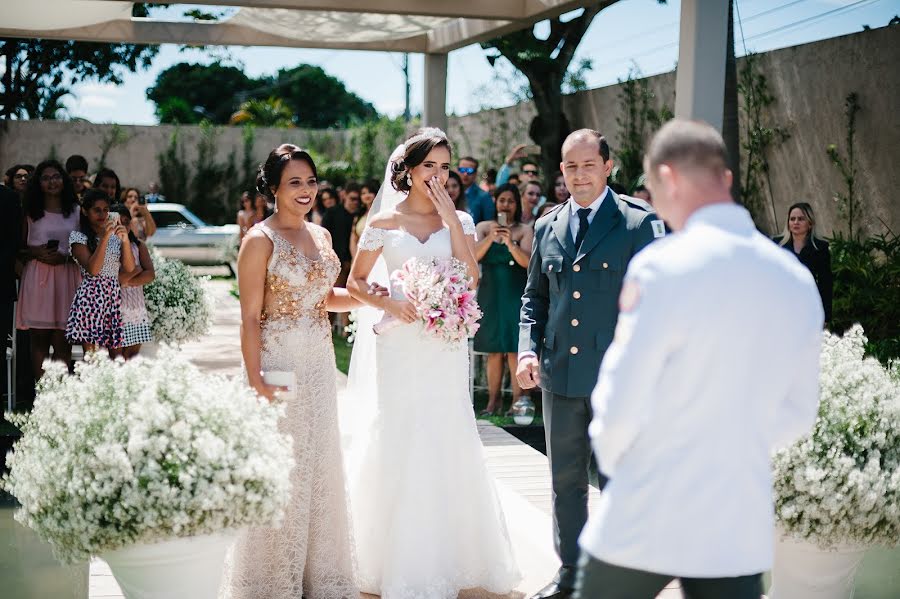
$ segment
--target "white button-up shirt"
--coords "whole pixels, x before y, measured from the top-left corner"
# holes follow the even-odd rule
[[[586,207],[579,205],[571,196],[568,201],[569,207],[569,228],[571,237],[575,242],[580,225],[580,219],[577,211],[583,208],[587,208],[591,210],[587,218],[589,225],[596,215],[599,208],[609,192],[609,187],[607,186],[593,203]]]
[[[682,577],[730,577],[763,572],[772,565],[774,512],[770,460],[772,448],[786,445],[810,430],[816,418],[823,310],[814,280],[805,267],[757,231],[748,212],[735,204],[714,204],[692,214],[684,229],[648,246],[630,261],[620,300],[622,307],[613,343],[605,355],[592,399],[594,418],[589,430],[601,470],[611,477],[579,540],[583,549],[596,558],[618,566]]]

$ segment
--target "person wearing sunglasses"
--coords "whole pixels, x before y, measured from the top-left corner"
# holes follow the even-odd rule
[[[496,183],[498,187],[507,183],[511,183],[514,177],[519,180],[515,183],[521,188],[530,183],[534,182],[541,185],[541,174],[540,169],[537,163],[530,160],[526,160],[529,156],[529,152],[534,152],[539,150],[536,146],[529,146],[526,144],[519,144],[512,149],[508,155],[505,162],[497,172]],[[517,176],[511,171],[513,164],[518,160],[525,160]],[[536,216],[538,210],[547,200],[545,196],[541,195],[540,199],[531,216]]]
[[[493,220],[497,216],[492,196],[477,184],[478,179],[477,175],[479,164],[477,160],[470,156],[464,156],[458,162],[457,172],[460,176],[465,192],[465,199],[468,211],[477,226],[478,222]]]

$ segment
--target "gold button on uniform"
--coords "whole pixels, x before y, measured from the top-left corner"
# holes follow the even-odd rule
[[[581,295],[582,294],[578,291],[574,291],[573,294],[573,298],[576,299],[580,299]]]
[[[575,346],[572,346],[570,349],[570,353],[574,355],[578,353],[579,349]]]
[[[571,326],[576,327],[580,324],[579,323],[578,319],[572,319],[571,322]]]
[[[577,264],[573,266],[573,271],[576,272],[580,272],[581,268],[581,266]]]
[[[604,262],[602,266],[603,266],[604,269],[607,269],[608,267],[608,263]]]

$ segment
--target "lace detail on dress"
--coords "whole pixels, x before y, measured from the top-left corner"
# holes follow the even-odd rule
[[[396,326],[376,336],[374,349],[377,372],[372,408],[373,416],[364,438],[354,443],[348,462],[350,495],[358,560],[359,582],[363,591],[389,599],[455,599],[463,588],[481,587],[495,593],[505,593],[516,586],[519,576],[499,498],[486,467],[469,394],[469,357],[466,343],[451,346],[426,334],[422,323]],[[385,231],[382,254],[387,272],[392,274],[412,257],[452,257],[452,239],[446,226],[422,241],[402,229]],[[472,218],[460,213],[460,219],[467,234],[474,232]],[[391,288],[393,298],[403,297],[402,290],[394,283]]]
[[[222,596],[226,598],[259,599],[355,599],[359,596],[355,580],[355,560],[346,495],[343,461],[337,418],[335,360],[325,302],[340,271],[340,263],[321,228],[309,225],[319,251],[319,257],[311,260],[267,225],[259,224],[260,228],[274,243],[273,257],[268,264],[263,305],[261,366],[264,371],[294,371],[297,389],[284,399],[287,415],[279,422],[279,429],[292,435],[296,465],[291,474],[292,494],[281,528],[252,528],[241,534],[227,560]]]
[[[358,243],[358,248],[367,251],[374,251],[383,247],[386,234],[387,234],[388,230],[381,228],[367,226],[363,232]]]
[[[463,232],[467,235],[476,236],[476,226],[470,214],[464,211],[456,211],[462,226]]]

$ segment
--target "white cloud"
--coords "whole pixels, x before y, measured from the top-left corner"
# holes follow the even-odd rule
[[[88,108],[110,108],[117,105],[117,100],[108,96],[90,94],[92,95],[81,95],[78,99],[77,104],[80,109]]]

